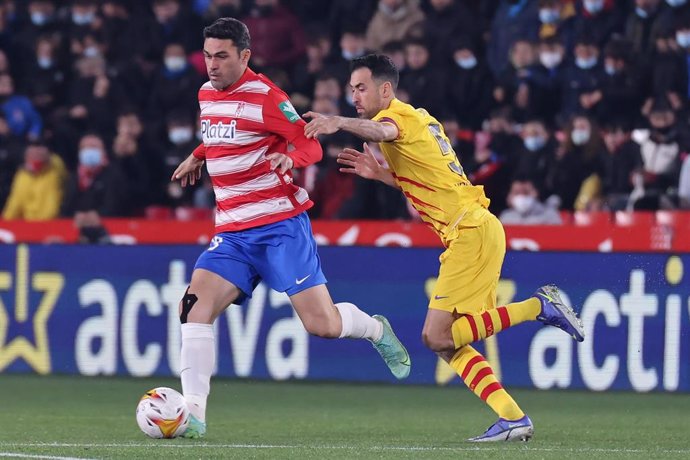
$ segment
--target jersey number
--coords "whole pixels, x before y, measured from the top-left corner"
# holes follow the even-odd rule
[[[448,163],[448,166],[451,171],[464,177],[464,171],[451,145],[443,135],[440,125],[435,123],[428,125],[428,128],[436,140],[443,156],[452,155],[451,162]]]

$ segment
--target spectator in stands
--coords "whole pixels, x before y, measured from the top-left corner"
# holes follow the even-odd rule
[[[604,138],[606,149],[601,158],[602,170],[602,193],[605,207],[614,211],[626,209],[633,187],[633,176],[641,176],[643,163],[639,145],[631,139],[631,125],[621,120],[611,122],[604,126]]]
[[[539,40],[555,38],[565,45],[566,49],[572,50],[574,37],[575,17],[575,11],[574,2],[563,2],[560,0],[539,0],[539,19],[541,24],[539,30]]]
[[[122,185],[123,189],[128,191],[129,204],[124,212],[127,215],[142,215],[145,207],[151,203],[151,196],[153,192],[151,185],[154,184],[150,179],[150,175],[141,150],[139,147],[137,138],[123,133],[118,133],[112,143],[113,163],[123,174],[124,183]],[[156,183],[156,188],[160,187],[160,183]]]
[[[319,75],[325,72],[332,47],[329,36],[325,31],[318,31],[313,34],[308,36],[306,46],[306,53],[304,58],[295,66],[291,76],[293,91],[305,97],[310,97],[313,93],[315,84]]]
[[[63,25],[57,16],[56,11],[56,6],[54,0],[30,0],[27,6],[28,20],[14,38],[14,42],[19,49],[20,59],[24,65],[31,60],[24,57],[31,54],[36,48],[39,38],[52,42],[55,47],[60,47],[64,38]]]
[[[59,53],[54,44],[53,39],[42,37],[36,41],[35,59],[27,61],[25,68],[26,75],[31,75],[31,78],[26,78],[24,84],[27,95],[42,117],[46,119],[52,115],[53,111],[63,103],[66,79],[66,73],[59,60]]]
[[[678,191],[679,201],[679,207],[682,209],[690,209],[690,155],[684,159],[682,166],[680,174]]]
[[[405,44],[406,67],[407,71],[400,79],[399,87],[408,93],[410,104],[416,107],[422,107],[433,115],[442,112],[445,106],[445,94],[438,88],[445,88],[444,74],[431,65],[429,50],[425,41],[420,39],[410,39]]]
[[[655,42],[662,31],[663,23],[664,25],[663,17],[660,13],[665,6],[662,0],[634,0],[635,6],[634,10],[629,12],[626,20],[625,29],[625,37],[632,43],[633,51],[643,58],[648,57],[653,53]]]
[[[16,94],[13,79],[8,73],[0,74],[0,109],[3,113],[11,133],[15,136],[32,140],[37,140],[41,135],[43,124],[41,117],[30,100],[25,96]]]
[[[368,23],[375,12],[376,4],[373,0],[330,0],[331,6],[329,16],[329,29],[331,33],[331,41],[336,44],[347,32],[360,31],[364,34]]]
[[[164,160],[164,173],[161,178],[165,183],[166,193],[162,203],[175,207],[180,206],[191,206],[193,203],[193,197],[195,192],[199,188],[197,184],[183,188],[180,186],[178,181],[170,182],[169,179],[177,167],[199,143],[194,137],[194,128],[193,119],[185,111],[181,111],[171,113],[167,120],[167,141],[165,145],[163,160]]]
[[[310,181],[314,183],[309,185],[310,179],[306,180],[304,185],[308,187],[311,199],[316,203],[309,215],[322,219],[333,219],[337,218],[343,205],[352,197],[354,188],[354,175],[344,174],[339,171],[340,166],[336,160],[339,153],[346,148],[353,148],[360,143],[348,133],[340,132],[327,138],[325,146],[323,159],[315,166],[315,171],[311,173],[314,177]]]
[[[539,200],[538,193],[533,181],[527,176],[519,176],[512,181],[507,199],[509,208],[500,213],[499,218],[504,225],[561,225],[562,221],[559,212],[555,208],[543,203]]]
[[[106,229],[102,223],[99,214],[94,210],[89,210],[85,211],[76,211],[74,218],[74,226],[79,230],[78,243],[83,244],[107,244],[112,242],[110,237]]]
[[[295,16],[286,8],[280,5],[279,0],[255,0],[249,16],[244,21],[248,28],[251,36],[252,63],[254,67],[262,68],[276,66],[283,67],[289,70],[304,56],[306,47],[306,39],[302,25]]]
[[[350,71],[350,61],[358,57],[360,57],[370,52],[366,48],[365,27],[357,24],[351,24],[345,29],[339,41],[340,51],[340,55],[331,57],[326,71],[336,76],[339,81],[349,81]]]
[[[659,16],[660,26],[661,30],[670,30],[674,29],[679,18],[685,18],[690,17],[690,2],[687,0],[666,0],[667,7],[661,9]]]
[[[579,11],[575,21],[575,37],[588,36],[595,45],[602,49],[614,34],[622,34],[624,30],[624,12],[621,8],[617,8],[615,0],[582,0],[582,7]]]
[[[204,81],[193,69],[189,63],[183,46],[178,43],[170,43],[165,48],[163,59],[163,65],[159,70],[149,98],[147,111],[149,118],[152,122],[152,129],[159,130],[164,126],[164,118],[160,114],[168,114],[175,111],[188,111],[190,116],[196,112],[195,107],[197,103],[197,94]]]
[[[245,17],[246,9],[242,0],[212,0],[206,4],[208,5],[204,11],[197,11],[201,14],[203,22],[205,26],[209,25],[217,19],[223,17],[231,17],[240,19]]]
[[[102,41],[108,44],[107,55],[108,64],[115,66],[121,66],[131,59],[132,50],[140,46],[137,42],[138,34],[137,27],[141,24],[141,20],[136,18],[144,12],[138,12],[134,2],[130,2],[119,0],[107,0],[102,3],[101,12],[101,17],[102,25],[100,29]],[[140,4],[140,10],[144,5]]]
[[[373,181],[354,176],[353,195],[349,200],[345,201],[337,215],[341,219],[372,219],[376,220],[409,219],[410,217],[405,198],[401,192],[378,181]],[[370,148],[381,165],[386,163],[376,143],[369,143]]]
[[[505,68],[500,74],[497,79],[493,94],[495,102],[499,105],[511,105],[516,122],[521,122],[530,118],[541,118],[547,111],[546,98],[548,94],[547,75],[539,68],[534,47],[532,43],[526,40],[517,40],[512,46],[510,54],[510,66]]]
[[[398,71],[400,76],[404,74],[406,70],[405,54],[404,43],[403,41],[393,41],[386,44],[382,49],[381,53],[387,56],[392,60]]]
[[[600,51],[595,42],[589,36],[581,36],[576,41],[574,55],[574,62],[566,68],[563,78],[562,91],[561,120],[567,120],[575,114],[583,111],[588,114],[593,114],[602,98],[601,89],[605,74],[600,58]]]
[[[666,209],[671,207],[672,191],[677,186],[681,162],[681,147],[679,141],[679,133],[676,114],[666,99],[659,99],[654,102],[648,116],[649,130],[642,139],[640,143],[643,162],[644,188],[644,195],[635,202],[635,209]]]
[[[564,72],[567,67],[566,60],[566,52],[565,47],[558,37],[552,36],[540,40],[538,47],[539,59],[539,71],[544,77],[543,115],[545,119],[553,120],[560,111],[561,94]]]
[[[600,89],[593,91],[586,102],[593,103],[593,113],[598,121],[602,123],[620,120],[627,124],[637,122],[639,117],[639,109],[641,102],[642,87],[639,75],[635,68],[631,58],[632,51],[628,42],[618,39],[614,39],[606,45],[604,52],[604,67],[605,75],[602,80]]]
[[[518,39],[532,43],[536,43],[539,37],[539,27],[538,0],[501,0],[492,22],[491,29],[491,39],[488,44],[487,55],[489,66],[494,74],[498,76],[506,69],[511,48]]]
[[[539,119],[533,119],[525,121],[520,134],[523,141],[523,146],[518,152],[515,171],[516,175],[529,176],[534,178],[534,183],[538,190],[540,197],[545,198],[548,196],[544,181],[548,167],[555,156],[555,152],[557,147],[557,142],[551,135],[545,123]]]
[[[453,39],[460,36],[467,37],[475,47],[483,44],[482,35],[488,27],[483,21],[481,17],[467,6],[468,2],[460,0],[430,0],[422,30],[423,34],[415,34],[414,38],[424,38],[429,46],[432,63],[440,68],[448,65],[448,58],[452,53],[450,46]]]
[[[129,205],[129,192],[126,188],[127,181],[116,163],[112,165],[108,159],[104,143],[100,135],[89,133],[80,138],[78,155],[79,161],[77,172],[70,178],[62,211],[62,216],[71,216],[78,211],[97,211],[100,216],[126,216]]]
[[[507,170],[512,173],[517,170],[520,159],[520,153],[524,148],[523,138],[516,132],[514,121],[509,107],[505,106],[493,110],[490,114],[483,129],[487,131],[490,135],[489,147],[492,151],[497,153],[502,160],[506,165]]]
[[[413,28],[420,27],[425,15],[418,6],[419,0],[378,0],[378,9],[369,23],[366,34],[366,47],[373,51],[380,52],[384,46],[392,41],[401,40],[405,39]]]
[[[561,209],[570,210],[575,209],[576,199],[585,180],[591,176],[597,175],[590,180],[598,184],[598,178],[601,173],[600,159],[604,149],[603,139],[597,127],[587,115],[575,115],[567,124],[564,131],[564,139],[557,149],[547,168],[545,179],[546,196],[556,196],[560,198]],[[589,201],[588,197],[583,197],[583,201]],[[589,188],[597,188],[595,184]]]
[[[673,100],[673,96],[668,93],[676,93],[682,101],[690,101],[690,87],[689,83],[690,67],[690,16],[678,17],[673,40],[666,43],[666,47],[662,53],[657,47],[658,53],[654,60],[653,89],[653,97],[659,97],[665,95]]]
[[[72,79],[66,95],[66,109],[60,114],[56,131],[56,145],[64,146],[60,153],[71,170],[76,163],[75,148],[79,138],[84,131],[94,131],[108,137],[114,133],[116,115],[122,101],[127,99],[119,92],[114,81],[106,74],[105,61],[102,57],[82,57],[75,63],[78,73],[76,78]]]
[[[17,169],[23,161],[24,142],[11,134],[7,121],[5,119],[4,114],[0,112],[0,209],[3,208],[10,192],[12,182]]]
[[[47,145],[40,141],[32,141],[27,146],[24,152],[24,162],[22,167],[16,172],[13,180],[10,194],[4,207],[2,219],[45,220],[56,218],[59,214],[63,196],[64,181],[66,174],[63,162],[57,155],[51,153]]]
[[[483,121],[487,118],[492,104],[492,96],[491,89],[492,75],[487,65],[469,39],[457,39],[452,47],[454,64],[451,68],[446,86],[447,94],[447,100],[446,104],[454,114],[459,123],[465,128],[476,130],[480,129]]]
[[[507,202],[505,202],[512,173],[505,168],[506,163],[503,157],[496,152],[492,150],[490,146],[491,136],[487,131],[478,131],[474,137],[474,146],[472,155],[463,155],[462,163],[466,174],[470,180],[474,185],[483,185],[486,196],[491,199],[490,209],[493,213],[498,214],[505,208]]]

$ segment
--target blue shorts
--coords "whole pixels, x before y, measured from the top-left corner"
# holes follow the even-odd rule
[[[313,237],[310,221],[305,212],[291,218],[278,222],[235,232],[223,232],[214,236],[207,250],[200,255],[194,268],[204,269],[219,275],[239,288],[243,294],[235,303],[240,303],[247,297],[251,297],[252,292],[261,280],[265,280],[269,287],[279,292],[285,292],[291,296],[316,285],[325,284],[327,280],[322,272],[316,243]]]

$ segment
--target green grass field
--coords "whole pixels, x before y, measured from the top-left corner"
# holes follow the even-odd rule
[[[462,441],[481,432],[494,420],[493,414],[467,390],[459,386],[446,388],[405,386],[254,382],[219,380],[214,381],[209,417],[209,433],[203,441],[148,439],[138,430],[133,412],[141,393],[153,386],[179,387],[178,382],[170,379],[121,379],[0,375],[0,457],[61,459],[68,458],[293,458],[297,459],[366,458],[386,459],[419,458],[447,459],[454,458],[588,458],[625,459],[690,458],[689,423],[690,396],[684,395],[655,394],[513,391],[514,397],[534,420],[536,436],[530,443],[474,445]]]

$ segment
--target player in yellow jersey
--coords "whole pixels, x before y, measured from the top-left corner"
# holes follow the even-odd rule
[[[366,141],[378,142],[389,168],[380,165],[365,143],[362,152],[346,148],[339,156],[341,171],[380,181],[402,190],[425,222],[439,235],[446,249],[441,256],[438,280],[431,298],[422,334],[423,342],[453,367],[470,389],[493,409],[500,418],[483,434],[469,440],[477,442],[527,440],[533,435],[533,424],[497,380],[488,362],[470,344],[524,321],[538,320],[548,325],[559,327],[579,341],[584,340],[584,330],[573,310],[563,303],[555,285],[542,286],[530,299],[502,306],[496,306],[496,290],[506,249],[504,229],[497,218],[488,211],[489,200],[480,186],[473,186],[467,178],[439,122],[423,109],[417,109],[395,98],[398,73],[392,61],[384,55],[368,55],[352,61],[350,85],[359,119],[331,116],[310,112],[304,115],[312,120],[305,126],[305,135],[311,138],[343,130],[356,135]]]

